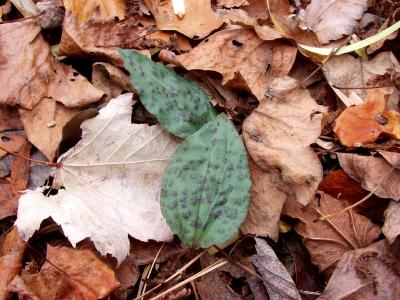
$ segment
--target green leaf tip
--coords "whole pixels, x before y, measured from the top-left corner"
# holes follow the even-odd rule
[[[133,85],[139,90],[141,101],[148,111],[154,115],[164,128],[178,137],[185,138],[199,129],[206,123],[210,121],[216,117],[216,113],[210,102],[210,98],[201,88],[196,82],[186,80],[180,76],[173,70],[165,66],[161,63],[156,63],[142,54],[133,50],[119,49],[119,53],[123,60],[125,68],[129,71]]]
[[[178,148],[174,154],[164,174],[161,195],[161,207],[162,213],[171,229],[186,245],[197,245],[203,248],[216,244],[220,244],[228,240],[236,233],[246,216],[249,203],[251,183],[246,152],[242,140],[231,123],[224,114],[220,115],[187,138]]]

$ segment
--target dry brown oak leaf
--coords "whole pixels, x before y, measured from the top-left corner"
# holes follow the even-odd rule
[[[349,147],[359,147],[367,143],[375,142],[381,134],[385,134],[395,138],[400,139],[400,113],[396,111],[387,109],[386,106],[388,92],[383,89],[371,89],[368,93],[363,104],[346,108],[335,121],[333,128],[333,130],[339,139],[342,145]]]
[[[318,299],[323,300],[343,300],[347,299],[358,300],[391,299],[400,299],[400,277],[399,275],[400,265],[399,261],[400,257],[399,245],[391,248],[385,239],[364,248],[346,252],[339,262],[323,293]]]
[[[249,166],[252,183],[250,204],[246,218],[241,227],[241,231],[245,234],[251,234],[259,236],[269,237],[275,241],[277,241],[279,236],[279,230],[278,223],[280,219],[282,208],[287,196],[284,185],[280,176],[276,169],[271,168],[261,169],[250,157],[249,162]]]
[[[185,15],[181,18],[176,15],[173,10],[172,1],[144,0],[145,3],[148,7],[156,20],[158,30],[172,30],[180,32],[190,38],[195,39],[204,38],[223,24],[223,22],[214,11],[211,6],[211,0],[185,0]]]
[[[390,198],[399,201],[400,199],[400,169],[394,167],[388,162],[385,159],[371,156],[363,156],[355,154],[338,153],[339,163],[346,173],[355,180],[361,183],[361,186],[368,191],[374,191],[374,194],[382,198]]]
[[[280,41],[265,41],[259,38],[254,31],[245,29],[232,29],[220,31],[212,35],[203,41],[196,47],[188,53],[176,56],[171,53],[170,62],[180,65],[189,70],[197,70],[214,71],[220,73],[223,77],[222,84],[237,88],[248,90],[256,96],[259,101],[265,98],[265,94],[274,79],[288,74],[296,58],[297,48],[284,43]]]
[[[368,0],[312,0],[305,10],[304,19],[306,26],[314,32],[317,36],[319,41],[324,44],[330,41],[339,39],[344,35],[351,35],[354,31],[358,23],[357,20],[359,20],[367,9],[368,7]]]
[[[12,280],[15,276],[21,272],[23,264],[24,253],[26,248],[26,243],[21,241],[16,228],[13,228],[10,232],[3,236],[0,240],[0,300],[6,300],[11,299],[12,294],[6,290],[8,285]]]
[[[104,298],[108,296],[121,285],[116,279],[114,272],[92,252],[89,250],[77,250],[66,247],[56,247],[48,246],[47,251],[46,260],[39,273],[31,274],[27,272],[23,272],[15,277],[8,287],[8,291],[13,292],[18,294],[20,298],[57,300],[78,299],[92,300]]]
[[[0,78],[7,78],[7,84],[4,84],[0,90],[0,104],[17,105],[25,109],[31,109],[40,102],[43,98],[48,97],[62,103],[67,107],[77,107],[84,106],[97,101],[102,97],[103,92],[90,84],[86,78],[82,76],[72,68],[57,61],[50,54],[50,48],[41,35],[40,31],[41,29],[33,18],[10,23],[0,23],[0,62],[1,66],[0,71]]]
[[[262,102],[243,123],[243,135],[245,144],[250,155],[257,164],[264,169],[275,168],[280,174],[284,183],[295,195],[298,202],[306,205],[313,199],[316,190],[323,177],[321,164],[317,156],[309,146],[317,139],[321,131],[321,125],[326,108],[317,104],[306,89],[302,88],[294,78],[284,77],[275,80],[272,84],[269,93],[271,97]]]
[[[372,223],[369,219],[350,210],[346,212],[335,215],[326,220],[320,221],[316,221],[319,217],[337,212],[346,207],[346,204],[326,194],[321,193],[321,199],[315,199],[305,208],[293,199],[288,199],[285,203],[284,210],[284,214],[299,220],[295,227],[296,232],[302,237],[304,245],[310,253],[313,264],[317,266],[321,272],[327,271],[330,267],[334,266],[344,253],[350,250],[367,247],[377,239],[381,232],[380,227]]]

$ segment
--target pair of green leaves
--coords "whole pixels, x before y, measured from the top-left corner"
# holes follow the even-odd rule
[[[173,232],[177,234],[184,243],[190,245],[197,245],[204,248],[227,241],[235,234],[246,216],[249,200],[249,193],[251,185],[245,149],[240,137],[231,123],[224,114],[217,115],[210,103],[208,95],[194,82],[185,80],[170,69],[161,64],[157,64],[138,52],[131,50],[119,50],[126,68],[130,73],[133,84],[139,90],[142,103],[158,120],[166,129],[175,135],[186,139],[175,152],[164,174],[161,196],[161,206],[162,212]]]

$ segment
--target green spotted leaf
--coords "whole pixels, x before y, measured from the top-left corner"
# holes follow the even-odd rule
[[[161,205],[162,213],[173,232],[177,234],[186,245],[196,245],[205,248],[215,244],[220,244],[228,240],[237,232],[247,213],[249,201],[251,183],[249,173],[247,157],[244,146],[240,137],[231,123],[224,114],[220,115],[187,138],[178,148],[174,154],[164,174],[161,195]]]
[[[120,49],[119,52],[123,59],[125,68],[129,71],[133,85],[138,89],[141,101],[148,111],[154,115],[164,128],[178,137],[185,138],[195,132],[203,125],[216,117],[216,113],[210,102],[210,98],[200,87],[197,83],[185,79],[181,77],[173,70],[160,63],[155,63],[144,55],[136,51],[132,50]]]

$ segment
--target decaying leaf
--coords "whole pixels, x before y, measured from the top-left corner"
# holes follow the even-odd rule
[[[393,169],[392,165],[388,163],[385,159],[371,156],[365,156],[354,154],[338,153],[339,163],[346,173],[355,180],[361,183],[361,186],[368,191],[374,191],[374,194],[382,198],[390,198],[399,201],[400,199],[400,170],[396,168]]]
[[[7,291],[7,287],[14,277],[21,272],[23,264],[24,253],[26,248],[26,244],[20,240],[18,232],[16,228],[13,228],[7,235],[3,236],[0,240],[0,266],[1,270],[0,275],[0,299],[5,300],[11,299],[11,293]]]
[[[197,245],[204,248],[227,241],[237,232],[246,215],[249,202],[250,190],[251,185],[245,149],[243,144],[234,127],[224,114],[220,114],[213,120],[203,126],[197,131],[186,139],[173,155],[164,175],[161,196],[161,209],[172,231],[178,235],[182,242],[188,245]]]
[[[321,131],[321,124],[326,108],[317,104],[306,89],[302,88],[297,81],[289,77],[284,77],[274,81],[269,92],[271,97],[261,103],[243,123],[243,136],[248,151],[253,160],[262,168],[274,168],[280,172],[284,183],[295,194],[298,201],[304,205],[308,204],[313,198],[318,185],[322,179],[322,166],[317,156],[309,146],[317,139]]]
[[[180,142],[159,126],[154,126],[130,124],[132,98],[132,94],[125,94],[110,101],[108,105],[100,110],[100,114],[94,118],[86,121],[82,124],[83,134],[82,140],[59,159],[62,164],[58,174],[59,182],[66,189],[60,189],[57,195],[45,197],[40,189],[35,191],[27,191],[20,199],[16,224],[24,240],[28,239],[46,218],[50,217],[61,226],[65,234],[73,245],[86,238],[90,238],[102,255],[111,254],[121,263],[129,251],[128,234],[140,240],[152,239],[162,241],[171,240],[172,234],[161,213],[159,199],[162,175],[170,157]]]
[[[322,272],[335,265],[345,252],[355,249],[366,247],[376,240],[381,232],[380,228],[365,217],[351,211],[338,214],[322,221],[316,221],[319,217],[338,212],[348,205],[326,194],[321,194],[321,200],[315,199],[305,208],[291,198],[287,200],[284,207],[284,213],[299,220],[295,227],[296,232],[302,236],[304,244],[311,256],[312,261],[319,269]]]
[[[74,299],[101,299],[107,297],[121,285],[116,279],[113,271],[93,253],[89,250],[77,250],[66,247],[56,247],[48,246],[46,260],[39,273],[33,274],[25,272],[15,277],[8,287],[8,291],[16,293],[22,298],[37,299],[61,300]]]
[[[171,69],[161,64],[157,64],[142,54],[132,50],[122,50],[121,48],[120,53],[123,58],[125,67],[130,73],[132,82],[134,86],[139,92],[141,101],[144,105],[168,131],[181,138],[185,138],[197,131],[202,126],[215,118],[216,114],[210,103],[210,97],[195,82],[186,80],[178,75]]]
[[[345,96],[350,96],[355,93],[359,98],[364,99],[368,90],[361,88],[369,86],[381,86],[375,82],[376,77],[380,76],[392,71],[396,73],[400,73],[400,66],[398,61],[392,52],[381,52],[372,59],[368,61],[365,61],[359,58],[356,58],[349,54],[346,54],[332,57],[323,65],[322,69],[325,77],[329,83],[339,89]],[[393,92],[391,96],[397,99],[398,93]],[[397,89],[393,87],[393,91]]]
[[[330,41],[339,39],[344,35],[350,35],[354,32],[357,22],[368,8],[368,0],[312,0],[310,4],[307,7],[305,13],[305,21],[307,25],[317,36],[319,41],[324,44]]]
[[[336,300],[353,299],[357,300],[368,299],[397,299],[400,297],[399,256],[400,252],[395,248],[392,252],[386,239],[373,244],[366,248],[349,251],[343,255],[327,285],[325,291],[318,299],[325,300]]]
[[[203,299],[234,300],[241,300],[248,299],[261,300],[268,299],[268,295],[266,290],[263,285],[262,281],[244,270],[244,269],[228,261],[225,265],[203,276],[196,280],[196,285],[198,289],[199,296]],[[236,253],[233,259],[249,270],[256,272],[255,269],[247,257],[243,257],[237,253]],[[218,259],[208,254],[206,254],[201,257],[200,261],[203,268],[207,267],[218,261]]]
[[[322,191],[339,200],[353,204],[359,201],[368,195],[370,193],[361,187],[360,183],[353,179],[342,169],[331,172],[327,174],[319,185],[318,190]],[[378,221],[382,220],[384,212],[389,202],[387,199],[378,198],[376,195],[372,195],[368,200],[354,207],[354,212],[361,214],[374,221]]]
[[[125,17],[125,11],[126,9],[124,0],[89,0],[85,1],[75,0],[63,0],[65,8],[69,10],[80,19],[83,21],[88,21],[93,14],[98,10],[99,10],[101,16],[111,18],[117,17],[122,21]]]
[[[80,107],[97,101],[102,97],[103,93],[88,82],[86,78],[82,76],[71,67],[63,64],[55,60],[50,54],[50,47],[44,40],[40,33],[41,28],[36,23],[35,19],[30,18],[15,22],[7,23],[0,23],[0,61],[1,65],[0,72],[0,77],[8,79],[7,84],[4,84],[0,90],[0,104],[7,104],[13,106],[17,105],[25,109],[31,109],[41,101],[44,97],[49,97],[64,104],[67,107]]]
[[[390,243],[393,243],[400,234],[400,203],[396,201],[392,200],[391,201],[385,212],[385,222],[383,228],[382,226],[382,231]]]
[[[251,260],[265,280],[263,282],[268,292],[269,298],[272,300],[278,300],[295,299],[300,300],[301,298],[300,294],[288,271],[280,261],[273,250],[266,241],[255,237],[256,247],[257,254],[252,256]]]
[[[288,74],[295,60],[297,51],[296,47],[291,46],[280,41],[264,41],[257,36],[253,31],[244,29],[233,29],[220,31],[207,38],[196,47],[188,53],[177,56],[172,56],[171,59],[173,63],[180,65],[189,70],[199,70],[214,71],[220,73],[223,77],[222,84],[251,91],[260,101],[264,98],[267,90],[274,78],[284,76]]]
[[[161,4],[159,0],[143,0],[146,4],[155,18],[157,23],[157,28],[160,30],[175,30],[193,39],[203,38],[222,25],[223,22],[212,9],[211,4],[211,0],[185,0],[185,14],[183,18],[181,18],[175,14],[172,5],[172,1],[167,1]]]
[[[267,168],[261,169],[250,157],[249,162],[249,167],[252,183],[250,204],[247,216],[241,227],[241,231],[245,234],[253,234],[257,236],[265,236],[277,241],[279,236],[278,222],[279,222],[283,205],[287,197],[287,192],[281,179],[278,172],[272,168]]]
[[[78,109],[68,108],[50,98],[44,98],[30,110],[24,109],[19,109],[20,117],[29,140],[37,148],[46,156],[49,161],[53,161],[56,156],[57,149],[62,139],[62,132],[65,124],[73,118],[79,111]]]
[[[400,139],[400,113],[396,111],[389,111],[386,107],[388,92],[383,89],[373,89],[368,92],[364,104],[346,108],[335,121],[333,130],[343,145],[347,147],[359,147],[366,143],[375,142],[378,137],[382,134],[385,134],[395,138]]]
[[[0,146],[9,152],[14,153],[19,151],[23,146],[26,140],[22,135],[10,133],[1,133],[0,136]],[[7,152],[3,150],[0,149],[0,158],[1,158],[7,154]]]

